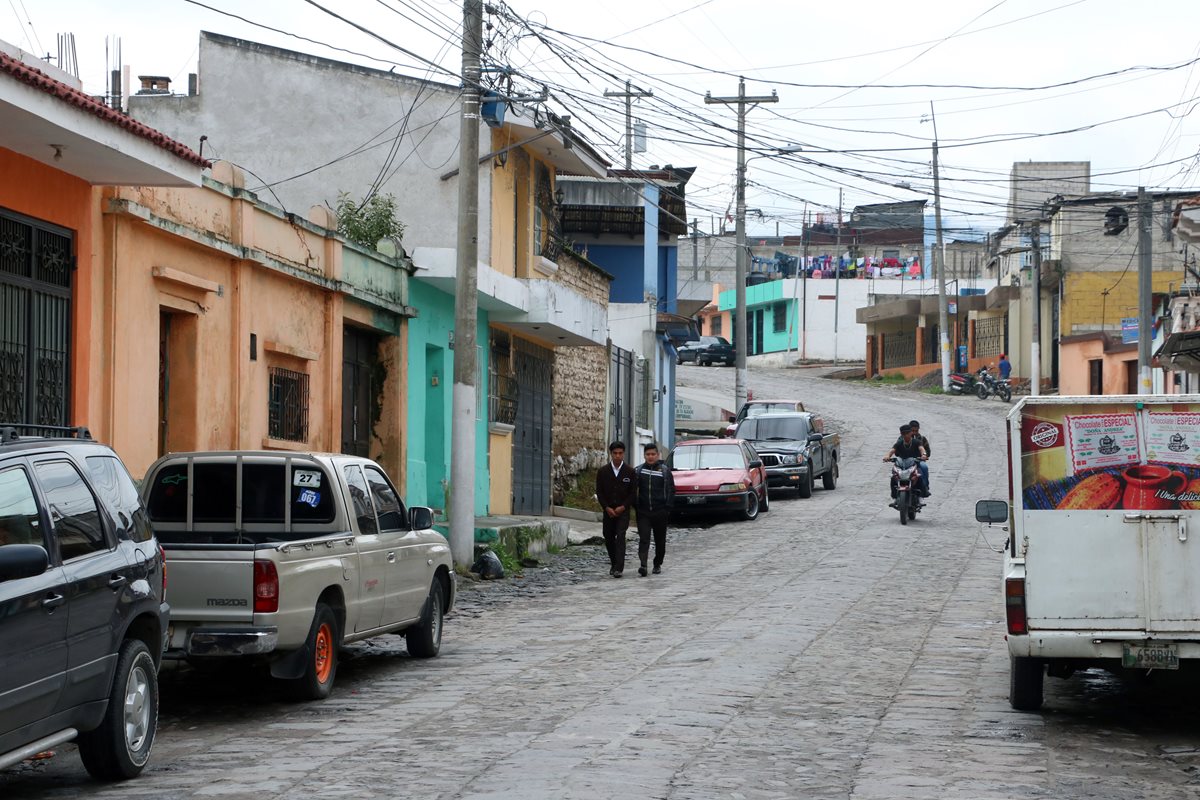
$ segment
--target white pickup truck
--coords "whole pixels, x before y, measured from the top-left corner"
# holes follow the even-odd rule
[[[1142,671],[1179,668],[1182,661],[1200,660],[1200,396],[1043,397],[1024,399],[1008,415],[1010,501],[984,500],[977,505],[976,518],[985,523],[1011,522],[1004,567],[1004,594],[1011,665],[1010,704],[1018,710],[1035,710],[1042,705],[1044,676],[1067,677],[1075,670],[1097,667]]]
[[[299,698],[326,698],[334,683],[340,645],[386,633],[404,633],[410,655],[434,657],[440,649],[443,616],[455,601],[454,574],[447,539],[432,529],[432,511],[420,506],[407,511],[383,469],[368,459],[341,455],[246,451],[179,453],[160,458],[147,472],[142,491],[155,532],[165,551],[172,609],[165,657],[199,663],[232,657],[267,659],[274,677],[286,680]]]

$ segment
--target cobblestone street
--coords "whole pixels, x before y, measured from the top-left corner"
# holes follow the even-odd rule
[[[482,798],[997,798],[1189,798],[1200,794],[1200,694],[1186,673],[1129,682],[1098,671],[1047,682],[1045,710],[1032,714],[1010,711],[1000,580],[1002,530],[982,530],[972,517],[976,499],[1005,496],[1004,404],[823,379],[810,370],[757,369],[749,376],[756,397],[798,397],[844,437],[840,485],[803,501],[790,491],[773,492],[770,512],[753,522],[730,521],[673,531],[662,576],[637,577],[634,535],[625,579],[609,580],[602,547],[572,549],[570,580],[537,582],[521,592],[489,585],[463,592],[463,610],[447,619],[442,655],[426,662],[407,658],[402,640],[390,636],[348,649],[329,701],[291,704],[263,674],[164,671],[161,725],[150,768],[139,779],[117,786],[90,781],[70,745],[53,758],[0,773],[0,797],[7,798]],[[913,525],[902,527],[888,503],[882,458],[902,424],[915,416],[932,442],[932,499]],[[681,384],[732,390],[733,369],[683,367]]]

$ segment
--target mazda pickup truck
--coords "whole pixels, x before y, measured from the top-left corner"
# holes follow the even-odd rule
[[[340,645],[388,633],[403,633],[411,656],[436,657],[441,645],[443,617],[455,600],[454,572],[447,540],[432,528],[432,511],[423,507],[406,508],[384,470],[370,459],[334,454],[238,451],[178,453],[163,457],[149,469],[142,489],[155,533],[166,552],[172,604],[165,658],[201,663],[233,658],[266,660],[273,676],[288,683],[294,695],[306,699],[324,699],[333,687]]]

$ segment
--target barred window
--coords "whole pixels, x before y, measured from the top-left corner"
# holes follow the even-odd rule
[[[719,314],[712,317],[711,322],[711,335],[718,336],[722,334],[722,318]]]
[[[269,372],[268,433],[271,438],[301,442],[308,442],[309,385],[309,378],[307,374],[293,371],[278,367],[271,367]]]
[[[535,256],[539,256],[543,255],[543,243],[545,236],[545,215],[540,207],[535,206],[534,213],[533,252]]]
[[[784,302],[777,302],[773,304],[773,331],[778,333],[787,331],[787,304]]]

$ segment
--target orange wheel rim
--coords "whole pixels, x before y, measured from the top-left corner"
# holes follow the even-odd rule
[[[316,676],[320,683],[327,682],[332,672],[333,667],[332,646],[332,632],[329,624],[322,624],[317,633],[315,644],[314,660]]]

